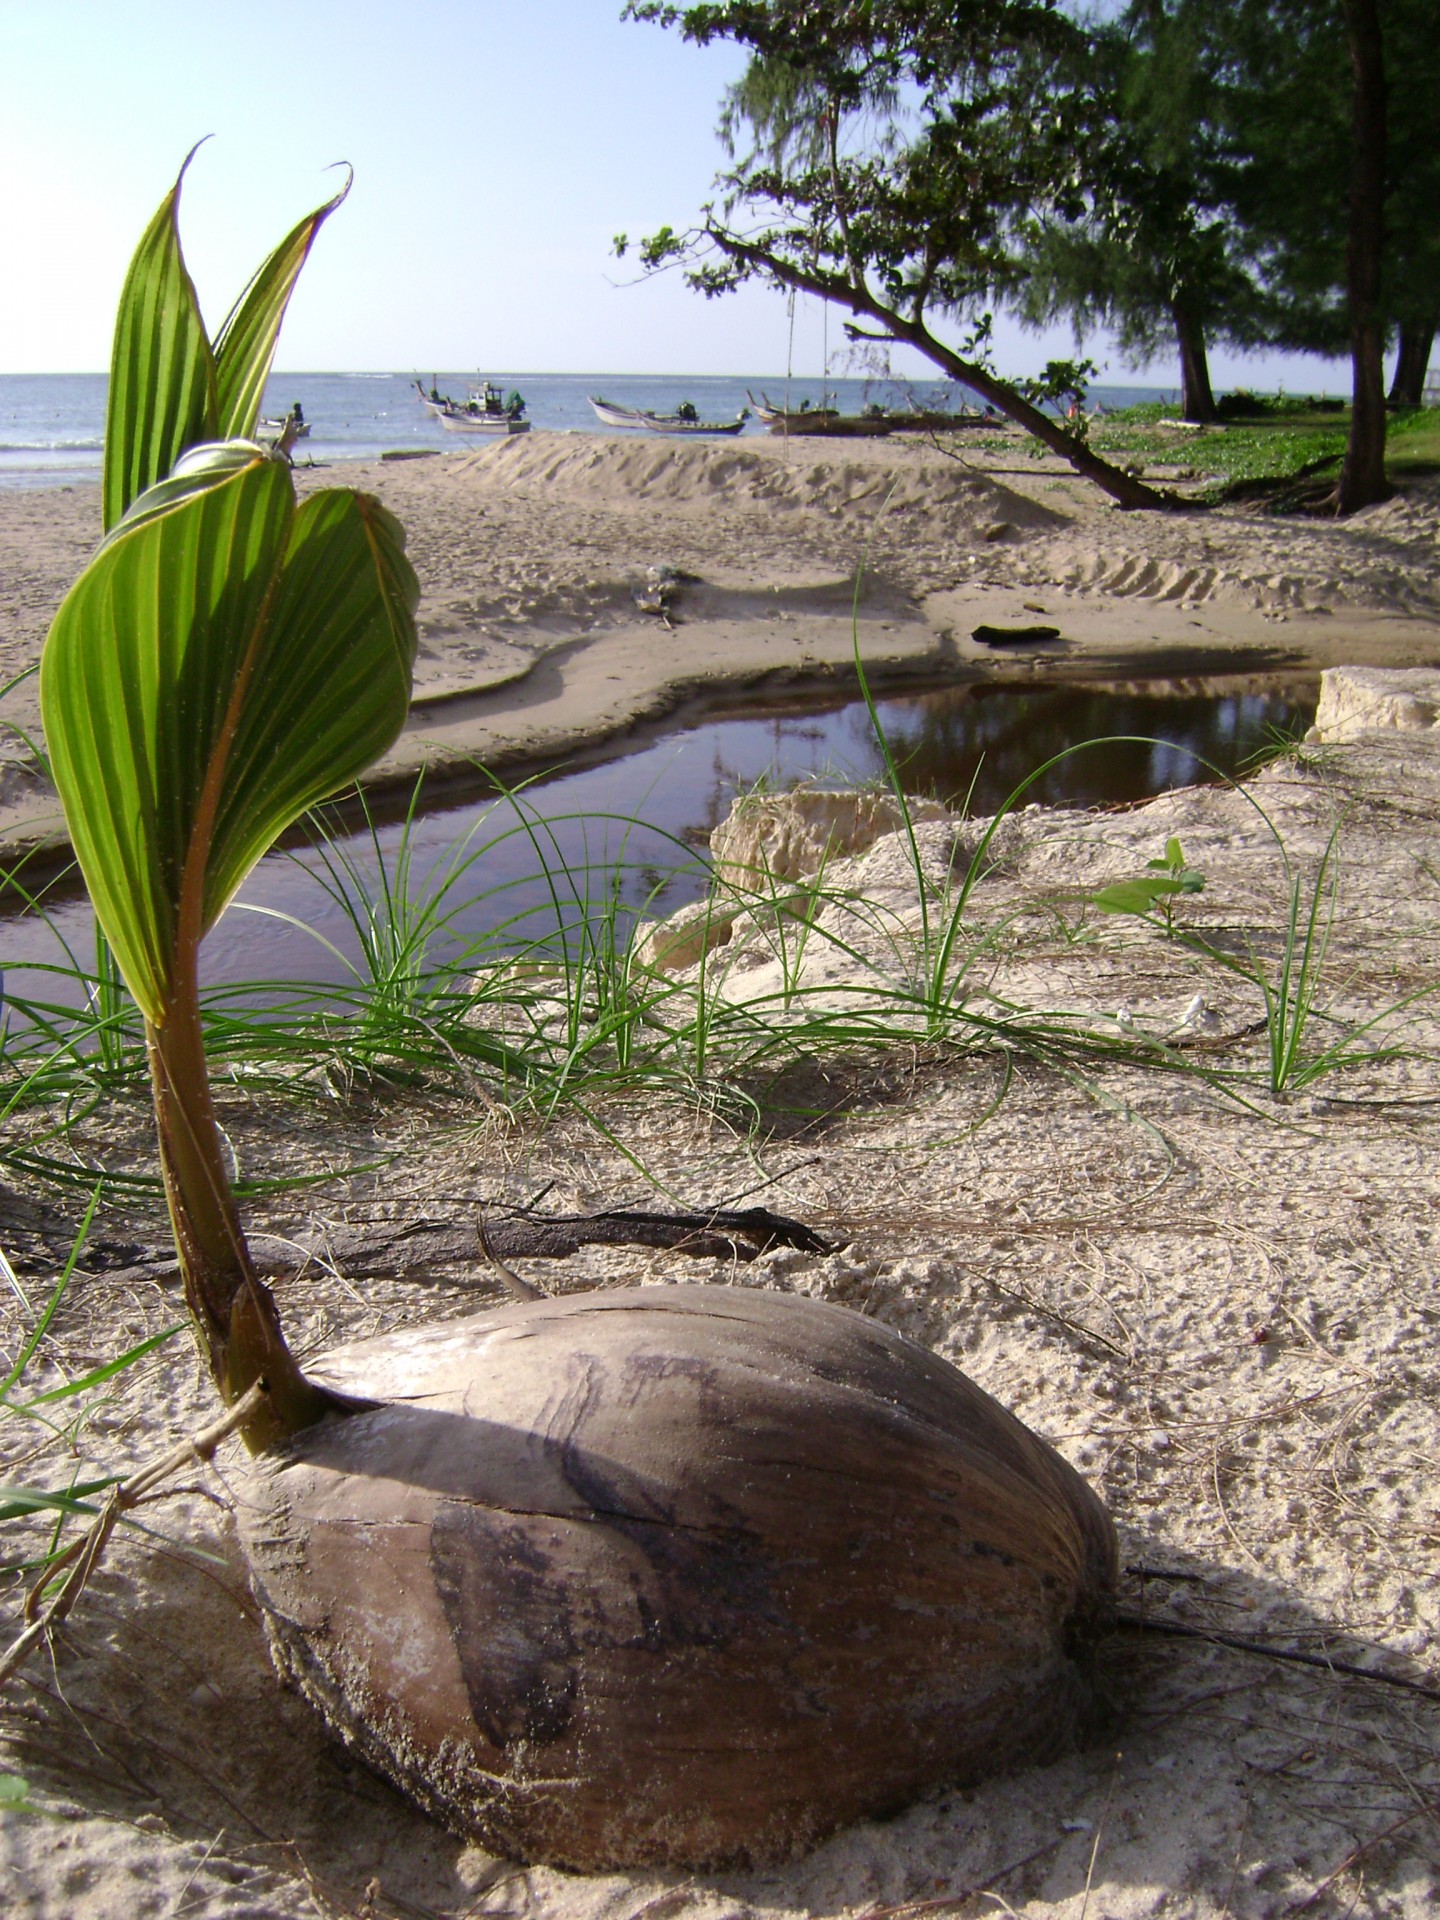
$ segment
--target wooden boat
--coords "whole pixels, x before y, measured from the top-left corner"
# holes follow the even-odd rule
[[[789,409],[775,407],[764,394],[758,399],[748,394],[757,415],[771,433],[807,436],[865,437],[887,434],[891,429],[888,419],[880,412],[846,416],[829,407]]]
[[[958,430],[1001,427],[1005,424],[1003,416],[976,412],[954,412],[937,410],[889,413],[885,416],[892,431],[902,432],[913,431],[945,432]]]
[[[294,414],[282,417],[270,416],[261,416],[257,422],[257,433],[278,437],[285,433],[287,426],[291,427],[291,441],[310,437],[311,423],[303,419],[297,407]]]
[[[757,414],[771,432],[809,436],[871,436],[894,432],[941,431],[1003,425],[998,415],[939,410],[887,411],[875,408],[858,415],[844,415],[829,406],[786,409],[773,406],[763,394],[759,400],[749,396]]]
[[[455,432],[512,435],[529,431],[531,423],[524,417],[524,401],[514,394],[506,403],[499,390],[486,380],[481,387],[472,389],[466,401],[459,402],[440,394],[434,385],[427,394],[418,379],[414,384],[419,397],[429,412],[447,430]]]
[[[684,403],[672,414],[663,414],[606,401],[600,396],[588,396],[592,408],[601,423],[614,428],[642,430],[669,435],[735,435],[741,432],[748,417],[748,410],[743,410],[733,422],[709,422],[701,420],[689,403]]]

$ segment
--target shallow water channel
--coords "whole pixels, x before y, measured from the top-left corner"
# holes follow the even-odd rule
[[[511,948],[599,915],[614,901],[623,916],[672,911],[704,891],[706,837],[740,790],[809,779],[837,787],[883,778],[884,760],[864,702],[850,699],[751,707],[743,714],[711,715],[602,763],[532,783],[518,796],[451,805],[333,843],[327,856],[304,847],[266,857],[206,943],[203,969],[210,984],[340,980],[359,950],[352,918],[333,891],[349,892],[354,912],[389,889],[421,903],[446,885],[431,958],[448,958],[497,935]],[[1238,772],[1280,737],[1302,731],[1313,717],[1318,684],[1300,680],[1277,692],[1274,682],[1221,694],[1154,688],[966,686],[886,697],[877,704],[880,722],[907,789],[993,813],[1039,766],[1079,744],[1026,788],[1020,804],[1087,806],[1131,803],[1175,787]],[[28,916],[0,921],[0,961],[9,994],[74,1003],[74,982],[35,969],[64,959],[61,936],[83,968],[92,964],[93,934],[86,904],[74,899],[55,908],[48,926]]]

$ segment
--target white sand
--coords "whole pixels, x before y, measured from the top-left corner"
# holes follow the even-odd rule
[[[421,646],[410,727],[377,775],[407,784],[417,766],[462,773],[476,755],[492,767],[522,765],[627,731],[723,688],[828,684],[849,674],[856,637],[876,678],[1060,680],[1292,672],[1349,662],[1416,666],[1433,662],[1440,605],[1440,490],[1430,486],[1340,524],[1231,509],[1170,515],[1123,515],[1085,485],[1013,454],[999,477],[917,446],[874,441],[824,447],[766,439],[720,445],[535,433],[473,452],[301,473],[302,485],[351,483],[376,490],[403,520],[422,587]],[[35,662],[48,620],[99,530],[96,489],[0,494],[0,682]],[[0,729],[0,845],[58,832],[60,823],[17,736]],[[1060,640],[1013,655],[974,643],[974,627],[1056,624]],[[652,566],[693,576],[674,596],[673,632],[634,603]],[[33,733],[39,714],[33,677],[0,705],[0,717]]]
[[[839,1251],[772,1254],[749,1270],[687,1262],[683,1277],[801,1289],[874,1313],[952,1358],[1076,1462],[1111,1505],[1127,1563],[1192,1575],[1186,1583],[1127,1577],[1125,1604],[1440,1684],[1440,1458],[1436,1005],[1420,1000],[1371,1034],[1404,1046],[1282,1101],[1132,1064],[1070,1076],[1034,1064],[913,1050],[790,1076],[758,1141],[708,1115],[640,1107],[606,1115],[622,1141],[679,1200],[706,1205],[752,1193],[817,1225]],[[25,1773],[55,1821],[0,1815],[0,1890],[15,1916],[507,1915],[532,1920],[817,1920],[889,1910],[1072,1920],[1430,1914],[1440,1896],[1440,1708],[1413,1695],[1182,1640],[1116,1643],[1114,1738],[1053,1767],[930,1800],[892,1822],[844,1832],[807,1860],[754,1876],[569,1875],[496,1863],[426,1822],[330,1746],[312,1715],[275,1686],[226,1522],[224,1461],[120,1541],[50,1659],[36,1659],[0,1709],[0,1765]],[[866,648],[897,666],[982,670],[971,624],[1052,616],[1068,640],[1024,675],[1275,670],[1352,660],[1437,665],[1436,496],[1414,495],[1340,526],[1235,514],[1140,520],[1080,500],[1069,480],[922,483],[924,454],[872,446],[786,462],[779,448],[600,447],[536,437],[479,454],[368,471],[408,524],[425,588],[426,685],[450,701],[417,709],[414,751],[575,738],[731,674],[815,672],[849,652],[845,580],[869,551]],[[1286,872],[1256,812],[1233,794],[1188,792],[1119,815],[1023,814],[973,909],[996,934],[974,990],[1170,1034],[1198,990],[1218,1016],[1193,1058],[1221,1071],[1260,1067],[1259,993],[1128,920],[1081,917],[1077,895],[1142,867],[1174,832],[1208,882],[1183,915],[1273,963]],[[539,1137],[493,1122],[478,1134],[462,1097],[277,1113],[227,1093],[223,1115],[246,1174],[401,1158],[251,1214],[269,1230],[414,1217],[467,1219],[477,1200],[546,1194],[555,1209],[646,1197],[633,1165],[573,1114]],[[1255,790],[1307,875],[1343,813],[1340,913],[1325,978],[1324,1011],[1351,1023],[1440,978],[1440,734],[1390,731],[1280,765]],[[79,552],[93,501],[0,495],[0,541],[10,553],[0,657],[24,663]],[[300,1349],[487,1301],[488,1285],[450,1274],[352,1282],[321,1275],[286,1285],[281,1306]],[[211,1414],[212,1396],[180,1343],[150,1362],[82,1437],[80,1470],[139,1461]],[[169,1284],[77,1281],[46,1343],[45,1366],[74,1372],[177,1317]],[[38,1187],[0,1194],[0,1239],[34,1298],[73,1228],[76,1208]],[[620,1250],[577,1257],[546,1281],[564,1288],[679,1278],[674,1257]],[[117,1165],[150,1163],[140,1101],[94,1115],[75,1143]],[[630,610],[629,587],[655,562],[703,576],[677,598],[675,637]],[[899,924],[908,910],[903,862],[882,842],[847,876]],[[7,1478],[55,1483],[76,1464],[36,1435],[1,1430]],[[120,1266],[165,1233],[157,1212],[115,1208],[97,1228]],[[775,964],[760,927],[729,954],[751,993]],[[898,467],[904,508],[875,520],[875,493]],[[928,858],[950,858],[956,829],[925,828]],[[3,1351],[19,1344],[20,1313],[4,1293]]]

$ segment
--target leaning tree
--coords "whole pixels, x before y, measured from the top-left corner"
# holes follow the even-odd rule
[[[752,72],[726,105],[733,164],[716,182],[721,194],[687,232],[667,227],[640,243],[641,260],[651,270],[678,263],[696,289],[715,296],[753,279],[815,295],[850,312],[853,339],[908,346],[1001,411],[1126,508],[1162,508],[1167,498],[1098,455],[1083,433],[1045,410],[1043,388],[1028,393],[996,372],[988,350],[991,310],[1015,293],[1025,231],[1043,208],[1078,217],[1083,207],[1082,155],[1096,96],[1078,77],[1081,30],[1046,0],[966,0],[940,9],[930,0],[735,0],[688,6],[636,0],[626,17],[673,26],[698,45],[726,38],[750,50]],[[757,137],[744,153],[734,136],[748,118]]]

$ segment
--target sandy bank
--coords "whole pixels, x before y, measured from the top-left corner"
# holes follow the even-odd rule
[[[1393,724],[1277,762],[1249,791],[1188,790],[1115,815],[1025,810],[995,850],[967,913],[965,999],[981,1016],[1061,1014],[1099,1036],[1158,1035],[1171,1057],[1104,1056],[1061,1072],[1025,1048],[911,1046],[848,1059],[822,1050],[748,1086],[759,1124],[647,1095],[607,1107],[604,1132],[570,1109],[542,1134],[490,1117],[463,1090],[304,1106],[222,1088],[224,1125],[250,1178],[330,1168],[330,1183],[252,1208],[253,1222],[279,1235],[469,1219],[482,1201],[584,1209],[642,1193],[635,1164],[679,1201],[704,1206],[755,1193],[827,1234],[831,1253],[776,1252],[750,1268],[616,1248],[529,1270],[557,1289],[694,1279],[808,1292],[870,1313],[952,1359],[1059,1447],[1103,1494],[1121,1530],[1126,1604],[1180,1627],[1237,1635],[1436,1684],[1440,1639],[1437,1058],[1440,1047],[1440,701],[1433,675],[1408,707],[1364,680],[1338,734],[1380,716]],[[1435,1911],[1440,1708],[1417,1695],[1180,1638],[1117,1645],[1112,1677],[1123,1711],[1111,1737],[1050,1767],[933,1798],[765,1874],[575,1876],[499,1862],[429,1824],[327,1742],[315,1718],[275,1685],[226,1518],[231,1470],[224,1462],[118,1544],[48,1665],[37,1661],[0,1716],[0,1765],[26,1774],[57,1823],[0,1816],[0,1862],[9,1913],[35,1920],[85,1913],[254,1920],[309,1916],[493,1915],[511,1920],[973,1920],[1003,1910],[1031,1920],[1336,1920],[1353,1913],[1419,1920]],[[1259,987],[1141,923],[1093,912],[1094,889],[1140,870],[1176,834],[1207,887],[1182,903],[1185,923],[1274,980],[1292,873],[1310,886],[1339,820],[1336,914],[1308,1048],[1352,1036],[1352,1064],[1272,1095]],[[71,1374],[176,1318],[174,1283],[134,1268],[166,1232],[159,1202],[114,1197],[48,1340],[44,1366]],[[484,1305],[493,1285],[470,1270],[404,1266],[312,1270],[281,1287],[286,1321],[301,1348]],[[160,1352],[68,1450],[38,1447],[23,1464],[32,1480],[125,1468],[199,1423],[212,1403],[180,1343]],[[863,901],[872,972],[914,964],[914,877],[892,836],[827,875],[853,956]],[[6,1252],[33,1293],[62,1259],[81,1203],[28,1179],[7,1195]],[[140,1097],[88,1114],[83,1149],[124,1170],[150,1166]],[[752,1000],[775,986],[776,932],[756,919],[722,951],[729,989]],[[927,874],[952,875],[976,824],[932,819],[920,831]],[[20,1339],[17,1301],[0,1290],[5,1350]],[[807,965],[825,968],[817,923]]]
[[[761,439],[718,445],[538,433],[478,451],[301,473],[301,485],[351,483],[377,491],[403,520],[422,585],[421,641],[411,722],[375,780],[406,783],[422,765],[440,778],[464,776],[474,759],[496,767],[532,767],[724,691],[832,685],[850,674],[855,639],[875,680],[1128,678],[1307,671],[1344,662],[1424,666],[1440,656],[1440,490],[1423,489],[1342,523],[1273,518],[1244,511],[1123,516],[1079,482],[1007,453],[1001,474],[918,445],[871,442],[823,447]],[[0,494],[0,679],[33,666],[52,612],[88,552],[99,522],[94,489]],[[19,736],[0,735],[0,846],[55,836],[57,811]],[[979,628],[1057,627],[1057,638],[1011,649],[976,642]],[[38,720],[33,677],[9,695],[0,715],[33,736]],[[660,613],[638,607],[655,568],[681,576]]]

